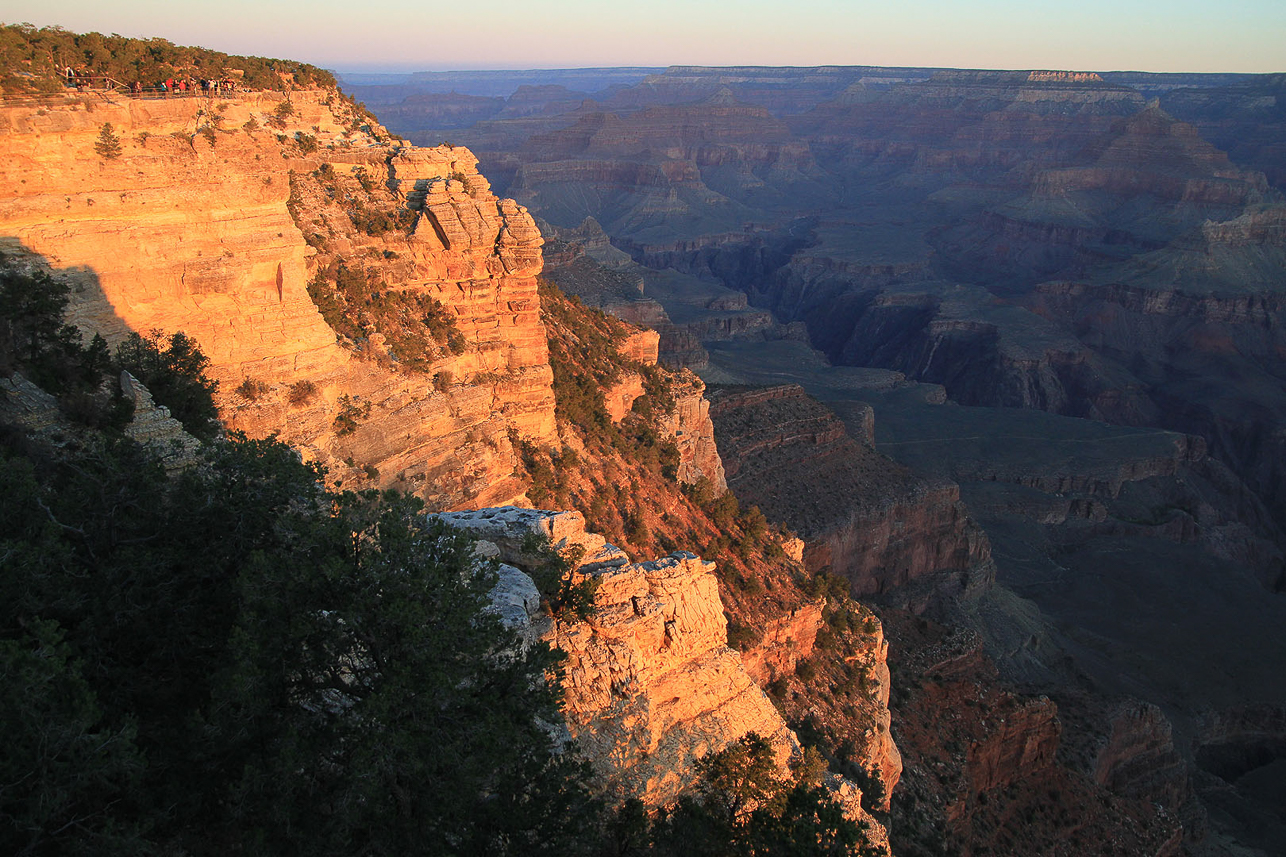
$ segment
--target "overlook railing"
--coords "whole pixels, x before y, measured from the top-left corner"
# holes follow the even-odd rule
[[[66,91],[89,92],[111,92],[141,98],[160,98],[206,96],[221,96],[246,90],[236,83],[227,79],[217,80],[177,79],[146,86],[139,82],[127,84],[105,75],[73,75],[65,78]]]
[[[176,85],[173,90],[160,83],[150,86],[126,84],[105,75],[82,75],[71,79],[61,78],[64,83],[62,92],[22,94],[0,94],[0,104],[27,104],[45,106],[55,106],[66,102],[68,98],[94,96],[104,100],[110,100],[114,97],[124,97],[155,100],[200,97],[233,100],[246,95],[279,91],[282,98],[289,98],[289,90],[260,90],[222,82],[208,88],[203,88],[200,81],[189,81],[186,90]]]

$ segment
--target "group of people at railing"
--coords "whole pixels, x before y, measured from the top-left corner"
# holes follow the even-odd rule
[[[183,78],[167,78],[147,87],[138,79],[128,86],[106,75],[96,75],[74,69],[69,66],[64,71],[66,86],[80,90],[96,90],[124,92],[137,97],[162,97],[198,95],[212,96],[241,91],[242,87],[238,81],[232,78],[211,79]]]

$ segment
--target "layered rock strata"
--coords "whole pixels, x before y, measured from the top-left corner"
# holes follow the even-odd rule
[[[715,439],[715,430],[710,414],[710,405],[704,395],[705,386],[695,374],[685,370],[678,375],[679,382],[675,390],[675,407],[672,412],[663,416],[660,421],[661,428],[674,439],[680,453],[679,480],[692,484],[704,478],[719,492],[727,488],[725,470]]]
[[[946,574],[955,578],[954,589],[984,584],[991,578],[989,546],[985,535],[967,515],[954,482],[927,480],[853,440],[837,417],[795,384],[765,389],[717,389],[712,394],[716,436],[731,486],[744,502],[757,504],[771,520],[781,520],[805,538],[805,565],[815,571],[825,570],[849,578],[854,594],[880,594],[929,576]]]
[[[563,621],[529,610],[529,622],[541,638],[565,652],[563,685],[566,726],[612,796],[638,797],[651,807],[670,803],[694,782],[694,763],[706,754],[722,750],[752,731],[770,740],[782,770],[800,751],[799,741],[727,643],[727,629],[713,564],[683,551],[649,562],[629,563],[623,553],[595,534],[587,533],[581,513],[497,508],[442,514],[438,517],[488,544],[482,551],[512,565],[531,567],[539,558],[532,554],[533,536],[561,552],[574,547],[583,558],[575,574],[590,576],[596,583],[593,610],[584,620]],[[864,816],[881,833],[878,823]]]
[[[539,233],[523,208],[493,196],[468,150],[441,147],[427,151],[386,144],[380,130],[331,92],[230,94],[223,102],[197,98],[153,101],[101,96],[50,106],[0,107],[0,235],[6,252],[38,257],[74,286],[70,321],[115,343],[131,331],[181,330],[196,340],[211,362],[209,372],[220,384],[218,402],[225,424],[257,436],[277,434],[346,482],[386,484],[417,493],[438,509],[522,499],[509,431],[548,442],[554,435],[551,375],[534,279],[541,266]],[[386,282],[440,300],[465,342],[460,354],[441,353],[428,372],[408,372],[375,360],[359,360],[341,345],[307,293],[316,253],[305,238],[354,264],[385,265]],[[324,165],[336,173],[386,176],[415,221],[414,231],[373,236],[333,220],[325,231],[312,232],[311,200],[292,196],[293,176]],[[119,158],[100,157],[94,149],[107,124],[121,143]],[[378,356],[378,336],[367,347]]]

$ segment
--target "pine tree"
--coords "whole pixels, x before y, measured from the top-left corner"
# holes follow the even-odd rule
[[[94,146],[96,153],[106,160],[113,160],[120,157],[122,150],[119,137],[114,132],[113,126],[109,123],[104,123],[100,130],[100,134]]]

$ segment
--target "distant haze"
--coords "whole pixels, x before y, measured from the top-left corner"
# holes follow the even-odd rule
[[[432,3],[427,0],[375,0],[363,3],[316,0],[237,0],[198,5],[152,0],[6,0],[0,10],[3,21],[143,37],[156,36],[233,53],[292,58],[347,71],[694,65],[864,65],[1039,69],[1263,72],[1286,71],[1286,4],[1278,0],[1114,0],[1079,0],[1057,3],[1008,0],[869,2],[862,0],[650,0],[646,3],[602,3],[597,0],[551,0],[541,3],[496,0],[477,6]]]

